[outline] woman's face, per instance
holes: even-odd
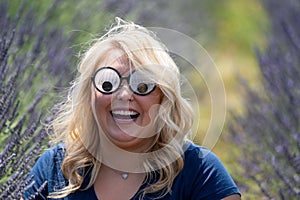
[[[161,90],[157,87],[149,95],[142,96],[135,94],[130,90],[127,80],[122,80],[120,88],[115,92],[111,94],[104,94],[98,91],[94,87],[93,91],[93,95],[95,95],[95,110],[99,124],[106,137],[115,145],[123,149],[136,152],[142,151],[148,148],[152,143],[156,130],[154,122],[154,118],[157,116],[159,107],[163,96]],[[124,64],[119,60],[109,65],[119,72],[122,77],[127,76],[131,73],[129,66]]]

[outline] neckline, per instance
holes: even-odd
[[[133,200],[137,197],[141,190],[145,188],[148,182],[144,180],[143,183],[142,183],[137,191],[129,200]],[[94,198],[98,200],[102,200],[100,199],[98,199],[98,198],[95,191],[94,184],[93,184],[91,188],[91,190],[93,197]],[[146,177],[145,178],[146,180]]]

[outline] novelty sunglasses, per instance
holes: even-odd
[[[141,73],[142,72],[134,71],[132,73],[127,76],[121,76],[121,74],[115,69],[111,67],[107,66],[108,67],[103,67],[97,70],[94,74],[92,78],[93,83],[95,88],[100,92],[104,94],[111,94],[117,91],[121,86],[122,80],[126,80],[128,84],[130,89],[133,93],[138,95],[143,96],[150,94],[155,89],[156,85],[153,81],[146,77],[146,75]]]

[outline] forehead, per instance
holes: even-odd
[[[109,65],[110,67],[114,68],[122,75],[124,75],[130,73],[132,71],[132,67],[127,63],[129,62],[122,62],[122,60],[118,60],[120,59],[116,60]]]
[[[106,67],[108,66],[116,69],[121,75],[130,73],[133,69],[133,64],[132,66],[131,62],[125,54],[120,51],[112,51],[106,56],[105,60],[98,68]]]

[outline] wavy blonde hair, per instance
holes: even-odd
[[[147,174],[147,179],[151,179],[154,171],[158,171],[159,177],[155,183],[147,187],[142,191],[141,198],[147,193],[154,193],[160,191],[162,196],[170,192],[174,180],[183,167],[183,145],[187,134],[191,129],[193,121],[193,115],[192,110],[187,100],[181,96],[180,81],[180,73],[178,68],[170,56],[166,47],[157,40],[153,33],[141,26],[116,18],[116,22],[106,34],[98,39],[94,40],[91,46],[83,55],[78,67],[79,75],[70,88],[67,99],[57,106],[58,112],[51,125],[54,134],[53,141],[56,143],[61,141],[65,143],[66,153],[62,165],[62,169],[64,176],[69,180],[69,185],[59,191],[55,192],[50,195],[51,198],[61,198],[77,190],[81,187],[85,176],[89,173],[91,177],[87,188],[91,187],[95,181],[101,165],[101,159],[96,158],[89,152],[99,149],[99,144],[95,142],[100,140],[96,121],[91,106],[91,78],[96,69],[100,66],[105,66],[106,62],[111,59],[115,51],[122,52],[134,67],[146,71],[157,84],[163,94],[161,105],[159,112],[155,121],[160,130],[155,139],[155,142],[149,151],[154,152],[159,151],[156,158],[150,159],[146,161],[145,166]]]

